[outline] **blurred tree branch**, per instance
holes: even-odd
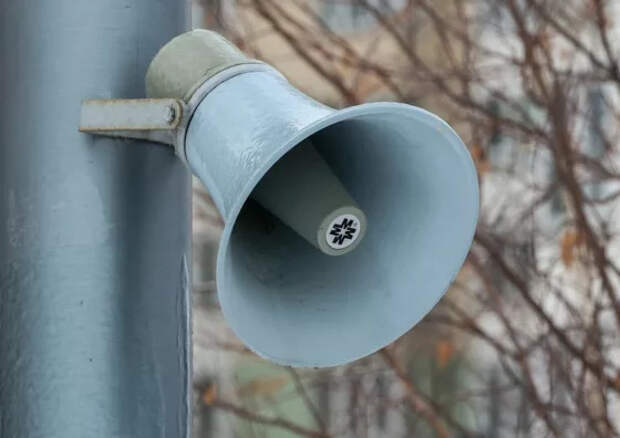
[[[330,90],[328,100],[335,105],[354,104],[378,98],[416,103],[439,113],[455,127],[471,151],[478,170],[481,189],[480,223],[467,263],[453,288],[434,312],[404,339],[400,356],[390,349],[380,351],[381,361],[356,363],[342,373],[320,378],[338,391],[350,387],[352,408],[346,430],[335,435],[357,434],[361,423],[379,421],[385,411],[398,411],[401,398],[377,390],[385,379],[400,389],[409,413],[426,425],[434,436],[520,435],[525,436],[619,436],[620,406],[620,240],[620,72],[619,63],[620,8],[614,2],[602,0],[400,0],[294,0],[285,3],[272,0],[237,0],[244,27],[229,30],[243,45],[258,47],[251,35],[278,39],[290,52],[285,62],[299,62]],[[429,352],[438,341],[435,333],[443,333],[462,347],[464,357],[471,347],[469,378],[481,386],[468,390],[453,387],[450,398],[412,380],[418,352]],[[333,17],[324,13],[328,4],[349,6],[371,18],[372,25],[363,31],[341,32]],[[291,376],[321,430],[302,432],[309,436],[324,436],[337,430],[307,395],[316,385]],[[458,401],[467,400],[480,424],[450,409]],[[225,403],[218,407],[251,419],[255,414]],[[268,424],[282,426],[278,419],[268,418]],[[363,383],[374,378],[369,390]],[[434,383],[432,372],[424,380]],[[492,409],[482,412],[486,402]]]

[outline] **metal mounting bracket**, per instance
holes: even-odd
[[[81,110],[80,131],[94,135],[147,140],[174,146],[177,140],[177,131],[181,126],[184,119],[184,114],[188,113],[186,104],[179,99],[167,98],[146,98],[144,99],[90,99],[82,102]]]
[[[86,133],[103,136],[146,140],[173,146],[176,155],[186,164],[185,139],[190,120],[195,110],[209,92],[224,82],[235,76],[246,73],[265,71],[272,72],[285,80],[284,76],[267,64],[253,62],[234,65],[226,68],[202,80],[200,85],[193,92],[186,102],[176,98],[111,99],[89,99],[82,102],[81,110],[80,131]]]

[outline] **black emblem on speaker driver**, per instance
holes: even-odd
[[[340,224],[336,223],[332,225],[329,235],[334,236],[332,242],[334,244],[342,245],[345,240],[353,240],[355,234],[357,229],[354,225],[353,219],[348,219],[345,217]]]

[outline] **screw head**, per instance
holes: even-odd
[[[174,106],[170,105],[168,108],[168,112],[166,116],[166,121],[168,124],[172,124],[175,121],[176,117],[176,110]]]

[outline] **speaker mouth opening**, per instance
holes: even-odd
[[[368,355],[396,339],[418,322],[439,300],[457,273],[469,249],[477,220],[478,202],[477,177],[468,152],[456,134],[440,119],[421,109],[400,104],[368,104],[336,112],[326,120],[304,129],[296,143],[308,138],[367,216],[369,225],[367,235],[355,250],[340,257],[326,256],[251,199],[249,192],[225,230],[218,259],[218,284],[222,308],[233,330],[255,352],[278,363],[301,366],[327,366],[338,365]]]
[[[290,150],[276,162],[271,167],[254,188],[250,197],[318,250],[329,256],[341,256],[354,250],[364,238],[367,227],[367,219],[364,213],[312,142],[312,136]]]

